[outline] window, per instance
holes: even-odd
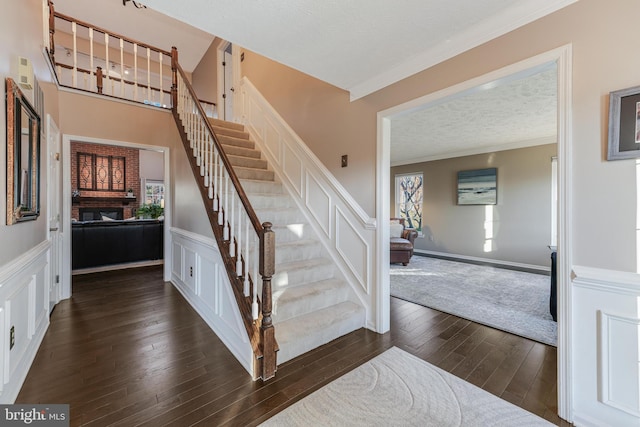
[[[78,189],[83,190],[110,191],[125,191],[125,157],[107,156],[95,154],[81,153],[77,153]]]
[[[156,204],[160,205],[164,208],[164,185],[163,181],[145,180],[145,191],[144,204]]]
[[[396,175],[396,215],[401,218],[405,218],[405,226],[416,229],[422,235],[422,215],[423,193],[423,173],[416,173],[414,174]]]

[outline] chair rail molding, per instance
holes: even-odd
[[[368,216],[361,207],[247,78],[244,77],[241,82],[237,106],[242,121],[251,137],[264,154],[277,176],[304,214],[309,223],[316,231],[344,279],[349,283],[366,310],[367,328],[380,332],[385,332],[378,323],[375,307],[375,291],[378,281],[375,268],[370,258],[376,251],[377,220]]]

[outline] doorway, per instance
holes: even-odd
[[[572,264],[571,241],[571,230],[568,223],[571,213],[570,199],[567,193],[571,187],[570,155],[571,151],[570,111],[571,99],[571,46],[567,45],[462,83],[388,109],[378,113],[377,178],[377,205],[376,214],[382,226],[377,234],[377,244],[379,248],[377,273],[380,280],[380,290],[376,304],[379,315],[378,332],[386,332],[390,326],[389,239],[389,227],[384,225],[383,218],[388,218],[390,211],[390,172],[391,118],[419,107],[424,104],[448,97],[520,72],[552,62],[557,63],[558,93],[557,111],[558,161],[558,284],[558,412],[561,417],[571,420],[571,372],[569,362],[571,358],[570,323],[571,296],[570,281],[570,268]]]
[[[164,182],[171,183],[170,166],[170,149],[166,147],[146,145],[123,141],[107,140],[83,136],[63,135],[62,150],[63,169],[62,174],[62,191],[63,195],[62,202],[65,206],[72,206],[72,195],[71,162],[76,160],[71,158],[71,150],[72,142],[78,142],[90,144],[117,146],[161,153],[164,172]],[[164,220],[161,238],[164,250],[164,280],[169,281],[171,277],[171,250],[170,237],[172,202],[172,198],[170,185],[166,185],[163,189]],[[65,261],[62,267],[62,275],[61,298],[69,298],[72,294],[71,278],[72,274],[72,266],[71,262],[72,256],[71,236],[69,232],[67,238],[63,239],[62,255]],[[72,231],[72,222],[71,209],[63,209],[62,224],[64,230]]]

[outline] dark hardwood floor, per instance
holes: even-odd
[[[163,283],[161,266],[74,276],[72,299],[60,302],[52,314],[51,323],[16,403],[69,403],[71,408],[71,425],[104,426],[111,425],[236,426],[255,425],[392,346],[397,346],[502,398],[560,425],[570,425],[556,416],[556,349],[424,307],[393,298],[391,302],[391,332],[382,335],[363,329],[354,332],[280,366],[275,379],[265,383],[254,381],[171,284]]]

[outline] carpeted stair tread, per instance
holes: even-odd
[[[237,167],[241,167],[258,169],[267,170],[268,166],[267,161],[262,159],[258,159],[246,157],[231,155],[227,155],[228,158],[232,166]]]
[[[241,179],[241,184],[243,188],[247,194],[272,193],[285,194],[281,183],[276,181],[270,181],[250,179]]]
[[[274,323],[282,322],[292,318],[306,314],[311,311],[315,311],[348,300],[349,294],[349,288],[341,279],[328,279],[300,286],[279,290],[274,292],[274,302],[273,307]]]
[[[254,209],[277,208],[290,208],[295,206],[294,202],[289,195],[281,193],[246,193]]]
[[[209,122],[210,122],[212,126],[221,127],[222,127],[235,130],[244,131],[244,125],[239,123],[232,122],[214,118],[209,118]]]
[[[315,258],[306,260],[289,262],[276,264],[276,273],[272,278],[273,290],[289,287],[298,286],[318,281],[329,279],[334,277],[334,264],[329,258]]]
[[[301,211],[294,207],[270,207],[268,208],[254,209],[261,222],[268,221],[274,224],[282,225],[289,224],[294,224],[306,222],[306,219]]]
[[[294,224],[282,225],[275,224],[272,228],[276,235],[276,244],[310,238],[315,235],[313,230],[309,224],[303,223],[298,224]]]
[[[275,175],[273,171],[260,169],[242,167],[236,166],[234,170],[239,179],[254,179],[259,180],[272,181],[275,179]]]
[[[276,236],[276,264],[287,262],[300,261],[311,258],[316,258],[321,256],[323,252],[321,243],[315,239],[302,239],[286,242],[278,242],[277,235]]]
[[[278,362],[283,363],[320,345],[328,342],[354,330],[365,326],[365,311],[363,307],[351,301],[346,301],[341,303],[281,322],[275,325],[276,335],[279,345]]]
[[[235,156],[251,158],[260,159],[261,157],[261,153],[259,150],[230,145],[223,144],[223,148],[227,156]]]
[[[224,146],[233,146],[245,148],[250,149],[255,149],[255,145],[254,142],[248,139],[238,138],[221,134],[216,134],[220,143]]]
[[[214,131],[217,136],[225,136],[232,137],[238,139],[249,140],[250,137],[248,133],[243,131],[212,125]]]

